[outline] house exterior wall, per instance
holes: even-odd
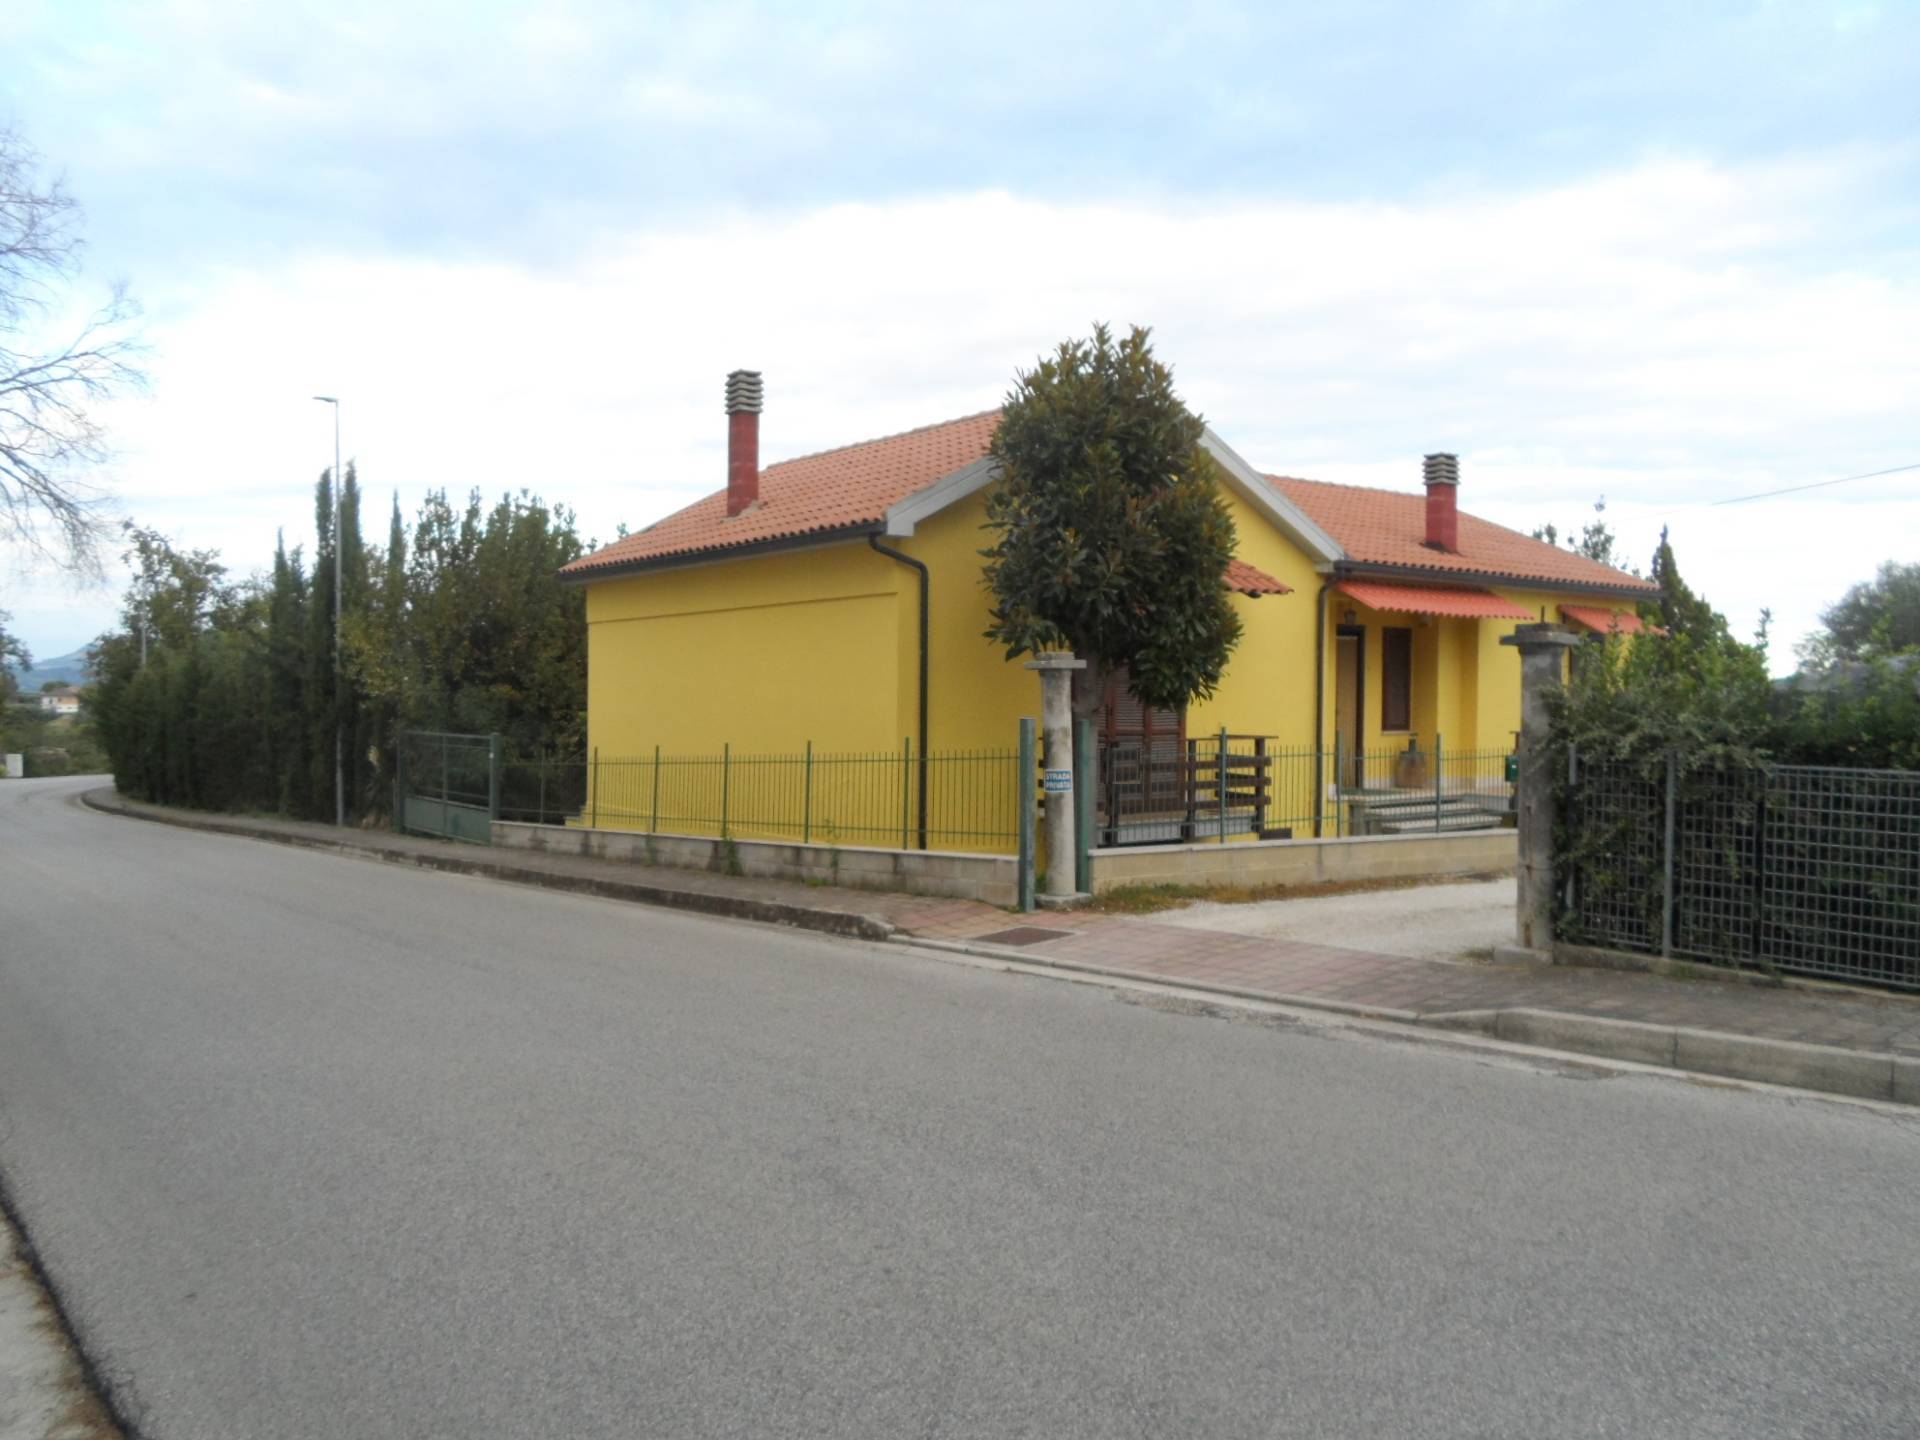
[[[858,543],[825,548],[737,559],[591,582],[587,587],[588,659],[588,744],[604,759],[650,756],[657,744],[667,755],[716,755],[724,742],[741,754],[792,753],[811,740],[819,752],[895,752],[917,724],[913,690],[917,621],[911,571]]]
[[[915,535],[891,543],[929,565],[931,594],[930,747],[936,749],[1006,746],[1020,715],[1038,716],[1039,681],[1022,660],[1007,661],[1001,648],[984,638],[992,602],[982,580],[980,552],[989,544],[983,491],[920,524]],[[1310,560],[1235,495],[1226,493],[1238,529],[1238,557],[1294,587],[1294,594],[1231,598],[1243,624],[1243,635],[1216,696],[1189,706],[1189,734],[1202,735],[1225,728],[1233,733],[1275,735],[1286,745],[1305,747],[1313,742],[1314,608],[1320,580]]]
[[[714,754],[728,743],[735,755],[793,754],[811,740],[817,753],[898,753],[904,737],[917,737],[918,576],[859,541],[588,582],[589,742],[603,758]],[[1320,741],[1333,748],[1335,635],[1349,610],[1365,632],[1362,743],[1367,750],[1402,749],[1412,737],[1427,749],[1438,732],[1448,753],[1509,750],[1520,719],[1519,667],[1513,651],[1498,642],[1521,621],[1435,619],[1373,611],[1333,591],[1327,601]],[[914,535],[886,542],[929,566],[929,745],[935,751],[1011,748],[1019,716],[1039,714],[1039,681],[985,638],[990,606],[978,553],[987,546],[984,493],[976,493],[921,523]],[[1228,488],[1241,558],[1293,587],[1293,594],[1232,598],[1245,630],[1217,694],[1189,706],[1188,734],[1268,735],[1278,749],[1305,750],[1315,743],[1318,599],[1324,579],[1308,556]],[[1412,721],[1409,731],[1381,730],[1382,631],[1392,625],[1414,631]],[[1536,616],[1581,597],[1500,586],[1497,593]]]
[[[1425,749],[1439,733],[1447,750],[1511,750],[1520,721],[1519,666],[1513,650],[1499,642],[1525,620],[1462,620],[1375,611],[1336,592],[1329,597],[1328,642],[1330,655],[1334,635],[1349,610],[1365,633],[1365,702],[1362,708],[1364,749],[1404,748],[1411,737]],[[1381,728],[1382,631],[1396,626],[1414,629],[1412,728],[1394,732]],[[1487,587],[1534,616],[1556,617],[1561,603],[1608,605],[1619,601],[1506,586]],[[1325,734],[1332,736],[1333,710],[1329,700]],[[1329,691],[1333,671],[1329,661]]]
[[[1312,745],[1314,708],[1315,616],[1322,577],[1314,570],[1312,561],[1237,494],[1222,487],[1237,530],[1238,557],[1293,588],[1293,593],[1258,597],[1233,596],[1232,601],[1243,622],[1243,633],[1216,694],[1188,706],[1188,734],[1198,736],[1225,730],[1236,735],[1267,735],[1284,748],[1303,748]]]
[[[932,751],[981,748],[1003,749],[1016,743],[1018,718],[1039,715],[1039,679],[1021,660],[1008,661],[1002,648],[985,639],[991,602],[983,581],[981,551],[991,543],[985,527],[985,493],[979,491],[918,525],[915,535],[885,542],[928,565],[930,598],[929,747]],[[896,564],[895,568],[912,580],[911,572]]]

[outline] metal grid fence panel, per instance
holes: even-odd
[[[1674,780],[1672,955],[1721,963],[1736,962],[1752,954],[1758,919],[1757,820],[1764,779],[1756,772],[1710,773]]]
[[[1761,831],[1763,838],[1761,956],[1784,969],[1920,989],[1920,773],[1781,766],[1768,774]]]
[[[1704,773],[1674,778],[1669,839],[1667,783],[1624,763],[1582,761],[1568,789],[1562,858],[1569,871],[1568,914],[1575,939],[1643,952],[1920,990],[1920,773],[1796,766]]]
[[[1660,903],[1663,875],[1665,801],[1663,785],[1648,780],[1624,764],[1581,763],[1569,800],[1567,826],[1578,838],[1578,857],[1571,885],[1571,907],[1580,935],[1602,944],[1657,953],[1661,945]]]

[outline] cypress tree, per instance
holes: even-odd
[[[305,671],[307,583],[300,551],[287,552],[282,531],[277,538],[268,602],[267,635],[264,658],[267,711],[265,718],[273,785],[264,802],[289,813],[296,812],[297,777],[305,773]]]
[[[310,590],[304,675],[304,778],[295,812],[310,818],[330,818],[333,814],[333,756],[338,697],[334,665],[334,548],[332,471],[326,470],[316,486],[315,511],[316,548]]]

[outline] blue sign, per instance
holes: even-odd
[[[1048,794],[1060,793],[1064,794],[1072,792],[1072,773],[1070,769],[1049,769],[1044,772],[1043,791]]]

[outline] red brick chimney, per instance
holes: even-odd
[[[726,409],[728,416],[728,453],[727,512],[730,517],[738,515],[758,502],[759,494],[759,419],[763,403],[763,385],[760,371],[735,370],[726,379]]]
[[[1457,495],[1459,480],[1457,455],[1449,453],[1435,453],[1424,456],[1424,478],[1427,498],[1425,543],[1428,547],[1449,553],[1458,553],[1458,528]]]

